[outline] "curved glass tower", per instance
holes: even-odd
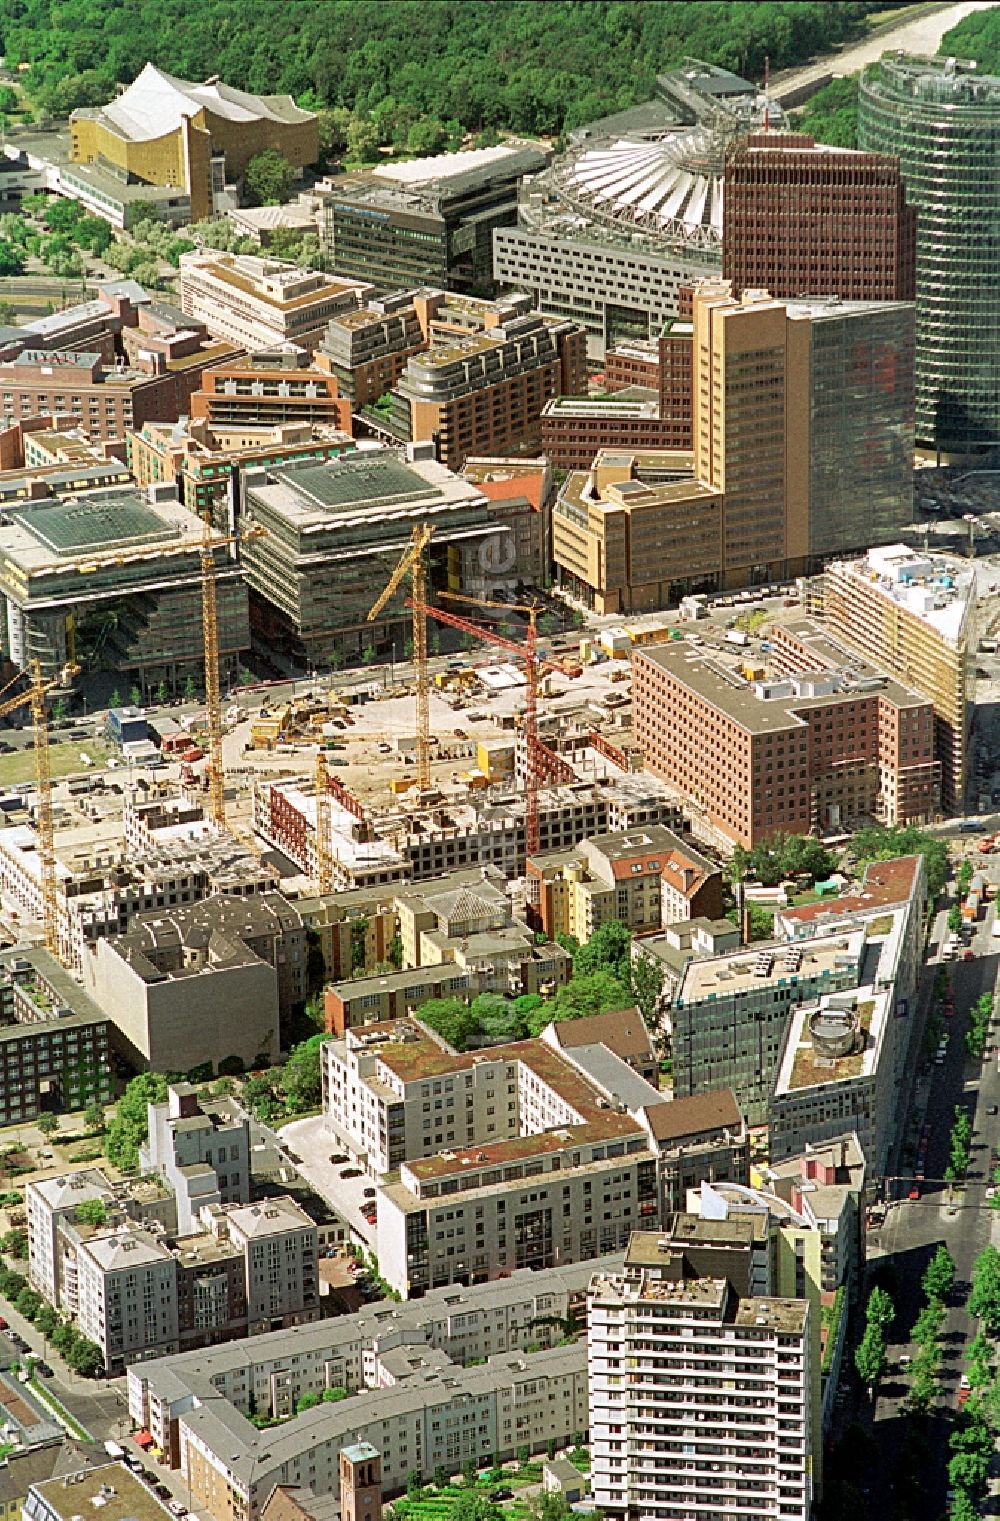
[[[967,454],[1000,444],[1000,78],[978,75],[973,64],[947,59],[888,54],[864,72],[860,88],[859,143],[862,148],[898,155],[908,201],[917,208],[916,437],[944,453]]]

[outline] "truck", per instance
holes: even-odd
[[[726,642],[737,646],[744,647],[749,644],[749,636],[744,630],[736,629],[730,629],[725,632],[724,638]]]

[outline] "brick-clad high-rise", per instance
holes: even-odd
[[[916,210],[907,203],[897,158],[886,154],[866,153],[818,144],[807,134],[760,132],[741,140],[726,157],[723,236],[723,272],[737,294],[747,288],[766,288],[777,298],[835,295],[847,300],[913,300],[915,292]]]

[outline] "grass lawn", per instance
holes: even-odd
[[[49,748],[51,771],[53,778],[61,777],[74,773],[95,772],[101,767],[109,754],[108,747],[102,742],[87,738],[87,741],[52,743]],[[10,754],[0,755],[0,786],[24,782],[35,782],[35,760],[33,748]],[[81,751],[85,751],[95,763],[93,767],[87,768],[80,759]]]

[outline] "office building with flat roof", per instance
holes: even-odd
[[[768,289],[775,297],[795,299],[811,296],[831,296],[860,301],[914,301],[916,281],[916,209],[907,199],[898,158],[888,153],[868,153],[816,143],[809,134],[762,130],[734,143],[726,158],[722,243],[722,271],[737,296],[745,289]]]
[[[977,595],[984,593],[974,565],[953,556],[917,553],[901,543],[869,551],[865,558],[831,562],[824,575],[824,622],[831,633],[925,696],[934,708],[934,754],[940,765],[942,805],[961,813],[970,779],[977,630]]]
[[[621,1521],[652,1515],[707,1514],[734,1516],[769,1513],[809,1521],[821,1462],[815,1389],[813,1308],[807,1300],[741,1295],[726,1276],[697,1276],[681,1249],[652,1266],[620,1274],[596,1273],[591,1285],[588,1324],[588,1362],[592,1497],[604,1513]],[[623,1345],[634,1373],[623,1379]],[[751,1364],[755,1373],[750,1396],[746,1376]]]
[[[324,665],[332,652],[353,656],[368,645],[386,647],[394,635],[402,648],[407,613],[401,591],[374,625],[367,622],[368,610],[390,575],[415,526],[427,522],[436,530],[431,549],[431,585],[444,573],[440,565],[451,549],[458,551],[464,589],[475,591],[478,568],[475,545],[496,533],[482,492],[431,458],[404,458],[400,451],[375,449],[325,462],[292,464],[246,474],[245,515],[268,529],[266,536],[244,545],[242,565],[251,594],[252,615],[263,638],[314,668]]]
[[[242,502],[242,482],[244,471],[302,460],[318,461],[333,458],[354,448],[354,439],[335,425],[310,421],[213,423],[201,415],[168,423],[147,422],[141,430],[130,432],[126,440],[131,471],[140,487],[165,482],[176,484],[180,501],[200,518],[210,517],[220,531],[238,517]],[[204,392],[197,401],[221,394]],[[251,405],[260,406],[260,394],[254,396]],[[0,475],[0,496],[3,490],[3,479]]]
[[[209,332],[251,353],[293,342],[311,354],[321,339],[329,321],[340,312],[356,308],[372,289],[364,279],[347,279],[304,269],[288,262],[247,255],[237,255],[206,249],[181,254],[179,282],[180,302],[184,312],[202,322]]]
[[[1000,392],[995,382],[997,334],[1000,329],[1000,281],[997,277],[996,244],[984,230],[996,225],[1000,204],[1000,79],[979,72],[974,61],[910,56],[889,52],[862,72],[859,94],[858,137],[862,149],[897,156],[907,199],[917,212],[916,304],[916,440],[942,454],[959,458],[995,447],[1000,437]]]
[[[46,673],[56,672],[69,660],[90,664],[99,653],[101,665],[145,687],[165,681],[171,690],[202,670],[200,593],[202,522],[176,501],[127,489],[95,492],[79,497],[14,504],[3,509],[0,533],[0,651],[20,667],[37,657]],[[220,655],[224,672],[235,678],[240,654],[250,646],[247,600],[238,565],[221,549],[215,549]]]
[[[276,427],[288,424],[328,426],[349,434],[352,430],[350,403],[340,398],[337,380],[329,371],[310,362],[308,354],[295,344],[284,344],[274,348],[228,358],[204,374],[190,401],[191,418],[215,425],[265,427]]]
[[[523,176],[544,168],[549,156],[543,145],[515,140],[492,147],[437,155],[402,163],[387,163],[361,175],[336,180],[326,201],[326,239],[334,269],[372,282],[381,292],[417,285],[439,285],[486,295],[494,286],[492,230],[516,223],[518,186]]]
[[[422,352],[428,345],[429,338],[419,314],[413,291],[402,290],[386,294],[352,311],[345,311],[332,318],[316,351],[317,362],[327,365],[337,380],[340,392],[356,408],[368,407],[394,388],[412,354]]]
[[[635,733],[648,769],[679,790],[710,825],[727,838],[748,847],[776,832],[800,833],[849,827],[870,818],[893,824],[933,820],[940,805],[941,764],[933,756],[933,706],[924,694],[898,683],[806,619],[800,619],[777,640],[770,672],[731,657],[723,647],[696,647],[677,642],[633,651],[633,708]]]

